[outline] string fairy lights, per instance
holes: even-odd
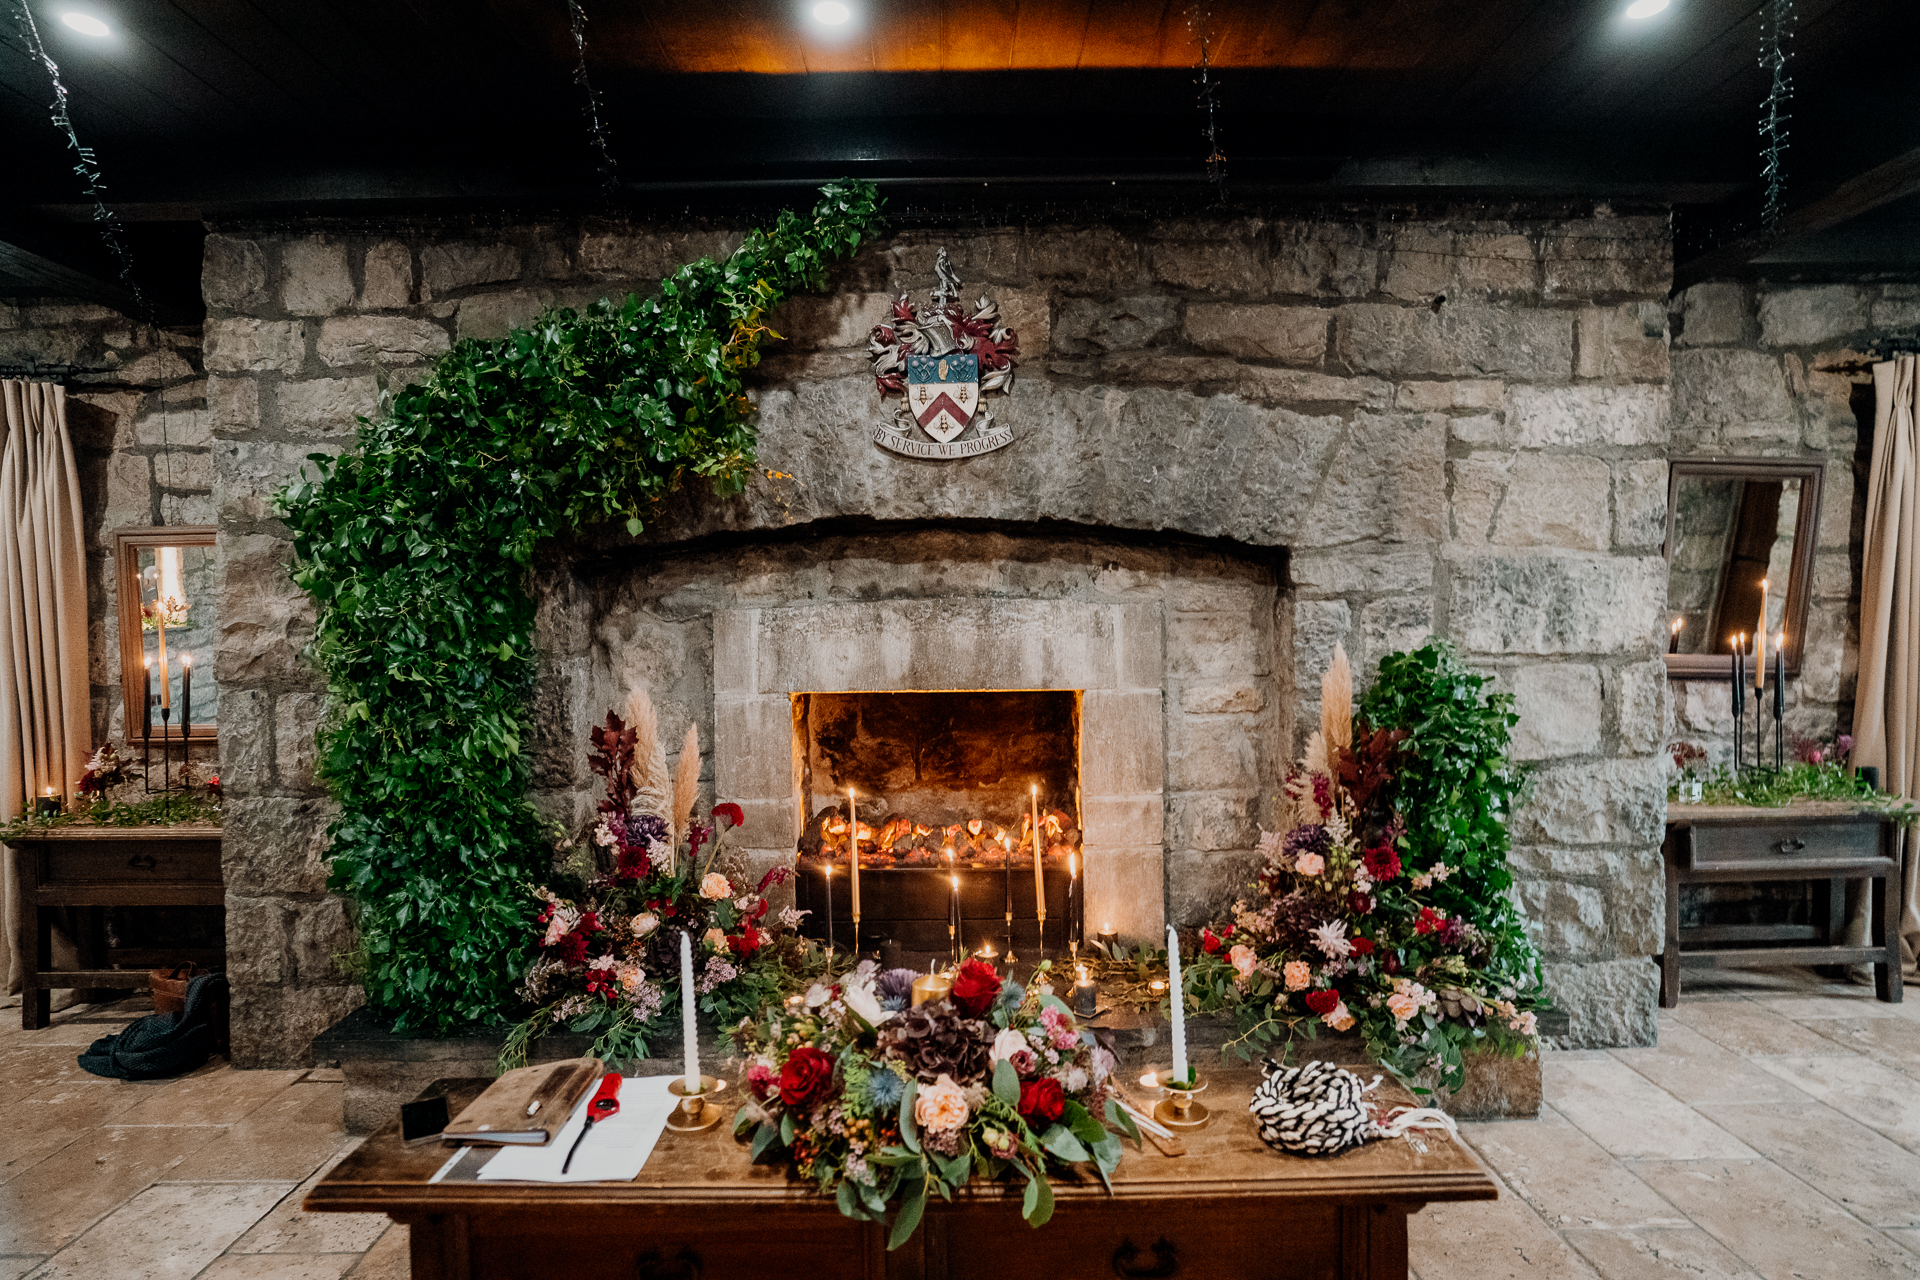
[[[1791,54],[1794,14],[1793,0],[1765,0],[1761,12],[1759,66],[1770,75],[1769,93],[1760,105],[1761,176],[1765,184],[1761,223],[1769,235],[1775,233],[1783,211],[1782,206],[1786,175],[1783,156],[1789,146],[1787,126],[1794,85],[1786,67]]]
[[[1188,11],[1188,25],[1200,47],[1197,103],[1206,118],[1201,135],[1206,139],[1208,150],[1206,161],[1208,179],[1214,186],[1219,199],[1225,200],[1226,158],[1219,145],[1218,108],[1218,81],[1211,73],[1211,49],[1210,10],[1196,3]]]
[[[602,118],[598,96],[590,80],[585,59],[585,26],[587,19],[579,0],[568,0],[571,32],[576,49],[575,82],[584,95],[583,111],[587,119],[590,137],[599,157],[597,166],[604,192],[610,197],[619,191],[617,163],[611,153],[607,127]]]

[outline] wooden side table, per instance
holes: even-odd
[[[1875,810],[1839,802],[1818,802],[1775,809],[1669,804],[1664,854],[1666,884],[1665,942],[1662,957],[1661,1008],[1678,1005],[1681,968],[1874,964],[1878,1000],[1897,1003],[1903,999],[1897,928],[1905,839],[1901,823]],[[1679,922],[1679,889],[1683,884],[1808,880],[1819,883],[1824,920],[1808,924],[1712,925],[1682,928]],[[1872,901],[1872,946],[1843,946],[1847,882],[1869,881]],[[1813,942],[1805,946],[1703,946],[1699,944]]]
[[[110,988],[146,985],[144,970],[106,968],[103,939],[93,930],[79,939],[84,967],[76,970],[52,969],[50,907],[225,905],[219,827],[207,823],[167,827],[57,827],[12,841],[19,877],[18,952],[23,974],[22,1027],[31,1031],[48,1025],[52,988]]]

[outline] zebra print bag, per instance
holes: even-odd
[[[1264,1061],[1265,1076],[1249,1103],[1263,1141],[1280,1152],[1304,1155],[1335,1155],[1374,1139],[1404,1135],[1422,1153],[1427,1147],[1411,1131],[1417,1128],[1440,1128],[1457,1137],[1454,1119],[1440,1110],[1421,1108],[1396,1108],[1382,1125],[1374,1119],[1374,1105],[1368,1096],[1381,1082],[1379,1074],[1365,1085],[1355,1074],[1331,1063],[1315,1060],[1298,1067],[1283,1067],[1270,1058]]]

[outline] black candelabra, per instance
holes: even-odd
[[[182,782],[176,787],[171,780],[171,757],[175,739],[170,696],[165,691],[157,695],[153,688],[153,671],[150,663],[145,667],[146,682],[141,729],[143,752],[143,782],[147,793],[187,792],[190,788],[189,754],[191,725],[191,663],[182,665],[181,714],[177,738],[181,754]],[[153,714],[157,705],[160,718],[159,742],[163,775],[163,787],[156,789],[151,786],[151,769],[153,742]]]

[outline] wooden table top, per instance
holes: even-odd
[[[307,1211],[468,1214],[724,1203],[800,1208],[810,1202],[823,1213],[838,1214],[833,1200],[789,1178],[786,1166],[750,1164],[746,1143],[731,1136],[738,1094],[721,1124],[698,1134],[665,1131],[642,1173],[630,1183],[562,1184],[427,1182],[455,1150],[439,1142],[409,1148],[400,1141],[397,1118],[362,1144],[309,1191],[303,1206]],[[1212,1123],[1198,1132],[1183,1134],[1188,1153],[1176,1159],[1147,1144],[1137,1151],[1131,1141],[1113,1179],[1115,1196],[1129,1200],[1235,1197],[1315,1201],[1326,1204],[1371,1204],[1496,1199],[1498,1187],[1471,1150],[1442,1131],[1421,1131],[1424,1155],[1403,1139],[1377,1141],[1335,1157],[1310,1158],[1277,1154],[1260,1142],[1247,1104],[1260,1073],[1251,1069],[1220,1069],[1201,1098],[1212,1107]],[[1105,1199],[1107,1192],[1090,1172],[1083,1178],[1055,1178],[1055,1196],[1063,1208],[1077,1199]],[[1019,1199],[1025,1184],[1016,1179],[1009,1184],[974,1182],[957,1200]],[[444,1090],[455,1113],[490,1083],[485,1080],[439,1081],[426,1092]],[[1413,1104],[1412,1096],[1389,1079],[1377,1091],[1388,1107]]]
[[[17,845],[50,841],[200,841],[221,839],[222,829],[220,825],[208,822],[119,826],[108,824],[70,824],[35,830],[10,838],[6,843]]]
[[[1715,805],[1669,802],[1666,807],[1666,821],[1669,826],[1684,827],[1697,823],[1708,824],[1787,822],[1803,822],[1807,820],[1840,821],[1881,818],[1887,816],[1878,805],[1852,801],[1803,801],[1778,807]]]

